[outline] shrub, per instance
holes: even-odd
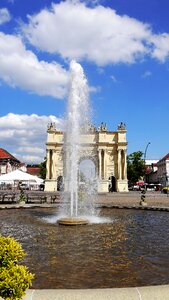
[[[22,188],[20,187],[19,201],[20,202],[25,202],[26,200],[24,192]]]
[[[12,261],[12,263],[16,263],[20,260],[25,256],[25,254],[23,250],[21,245],[13,238],[9,237],[4,237],[0,236],[0,268],[4,267],[8,267],[8,266]]]
[[[10,300],[18,300],[22,299],[22,296],[25,295],[25,290],[31,286],[32,280],[35,276],[33,274],[29,272],[26,266],[18,265],[17,266],[18,261],[24,257],[25,256],[25,252],[23,251],[22,247],[19,242],[17,242],[14,238],[8,237],[4,237],[0,236],[0,295],[3,299]]]

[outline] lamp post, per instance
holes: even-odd
[[[144,177],[144,181],[147,181],[146,180],[146,156],[148,147],[150,144],[150,142],[148,142],[148,144],[146,146],[144,154],[144,168],[145,172]],[[146,183],[147,182],[145,182],[145,183]]]
[[[142,196],[141,194],[141,199],[140,203],[142,206],[146,206],[147,204],[146,200],[145,202],[146,194],[146,156],[148,147],[150,144],[150,142],[148,142],[148,144],[146,146],[144,153],[144,173],[145,171],[144,176],[144,188],[141,192]]]

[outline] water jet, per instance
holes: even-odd
[[[88,224],[88,220],[84,216],[84,208],[80,207],[79,202],[80,198],[85,198],[85,194],[89,192],[89,188],[85,182],[85,191],[83,191],[83,195],[80,191],[79,180],[79,156],[81,148],[81,134],[82,128],[86,128],[90,124],[89,109],[89,105],[88,86],[86,77],[83,70],[82,66],[73,59],[70,64],[70,89],[67,106],[66,121],[66,129],[64,135],[64,143],[63,147],[64,155],[63,163],[64,173],[64,184],[63,201],[69,202],[67,209],[67,216],[58,220],[58,224],[63,225],[84,225]]]

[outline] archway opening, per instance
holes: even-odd
[[[63,176],[58,176],[57,181],[57,191],[63,191],[64,188],[63,183]]]
[[[111,176],[111,192],[115,192],[116,190],[116,180],[114,176]]]
[[[97,182],[96,167],[94,162],[89,158],[84,158],[86,159],[82,159],[79,164],[79,188],[83,190],[86,189],[90,190],[90,192],[96,192],[97,190]]]

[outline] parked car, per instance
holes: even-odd
[[[161,192],[166,194],[169,193],[169,186],[162,188],[162,191]]]

